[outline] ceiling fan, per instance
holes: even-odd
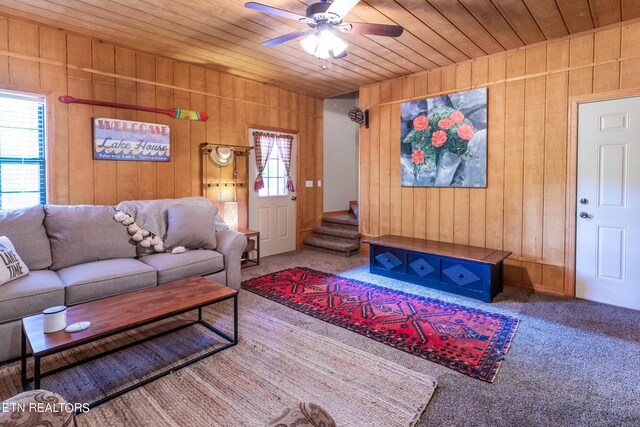
[[[335,35],[334,30],[338,30],[344,33],[349,33],[396,37],[400,36],[403,32],[403,27],[394,25],[363,23],[353,23],[343,22],[343,18],[355,7],[359,0],[323,0],[308,6],[305,16],[255,2],[245,3],[245,7],[269,14],[305,23],[311,28],[289,33],[263,43],[263,45],[271,47],[299,37],[306,36],[300,42],[305,51],[321,59],[331,58],[338,59],[346,57],[347,43]]]

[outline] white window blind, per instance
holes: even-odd
[[[45,98],[41,96],[9,91],[0,91],[0,210],[6,210],[46,203],[45,127]]]

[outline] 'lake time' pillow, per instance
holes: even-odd
[[[4,284],[23,276],[27,275],[29,271],[26,265],[19,256],[10,240],[5,236],[0,236],[0,285]]]

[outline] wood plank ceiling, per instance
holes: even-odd
[[[91,36],[126,47],[202,65],[321,98],[357,90],[360,86],[552,39],[602,26],[640,17],[640,0],[363,0],[347,16],[346,21],[396,24],[405,27],[405,33],[397,39],[373,36],[342,35],[349,44],[348,55],[345,59],[324,62],[304,52],[296,39],[273,48],[261,46],[262,42],[292,31],[305,28],[305,24],[272,17],[243,7],[244,0],[1,0],[0,13]],[[311,0],[263,0],[267,4],[303,15]]]

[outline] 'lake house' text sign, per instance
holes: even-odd
[[[170,158],[170,128],[166,125],[106,118],[94,118],[94,160],[122,160],[168,162]]]

